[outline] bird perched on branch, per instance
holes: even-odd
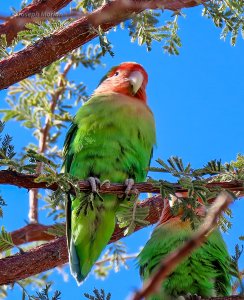
[[[192,299],[196,300],[202,297],[227,296],[231,294],[231,286],[230,277],[231,269],[230,258],[224,241],[218,229],[214,229],[208,237],[206,241],[181,263],[176,268],[166,279],[162,284],[159,293],[151,296],[146,300],[159,300]],[[159,223],[153,232],[149,240],[141,252],[138,257],[138,262],[140,269],[140,273],[142,280],[147,280],[153,272],[157,270],[161,261],[169,254],[181,246],[187,240],[191,237],[193,230],[189,220],[183,222],[181,219],[182,211],[177,215],[172,215],[170,209],[169,202],[166,198],[163,212]],[[201,207],[197,212],[202,218],[205,213]]]
[[[116,224],[116,212],[123,199],[115,195],[99,195],[99,183],[108,180],[112,182],[122,183],[127,182],[127,193],[131,188],[133,181],[138,182],[145,180],[152,153],[153,146],[155,142],[155,125],[153,115],[147,104],[146,87],[148,79],[148,75],[142,66],[133,62],[125,62],[111,69],[102,79],[90,99],[79,109],[67,134],[64,146],[64,171],[82,180],[89,179],[93,193],[82,193],[82,197],[76,198],[70,196],[67,205],[67,234],[69,257],[71,272],[79,284],[85,279],[103,249],[110,240]]]

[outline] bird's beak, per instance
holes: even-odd
[[[137,71],[135,71],[131,73],[129,77],[129,81],[131,85],[133,90],[133,94],[136,94],[141,87],[143,82],[144,78],[141,72]]]

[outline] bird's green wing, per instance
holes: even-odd
[[[64,144],[63,152],[64,160],[62,169],[67,173],[69,172],[72,162],[74,154],[72,150],[72,149],[71,145],[77,132],[78,127],[76,123],[72,123],[68,132],[65,139]],[[71,230],[71,195],[69,194],[67,195],[66,210],[66,229],[67,243],[68,249],[70,248]]]
[[[77,124],[73,123],[72,124],[66,136],[64,143],[63,154],[64,158],[63,167],[64,170],[67,174],[70,170],[70,169],[72,162],[74,154],[74,153],[71,146],[77,132],[78,128]]]

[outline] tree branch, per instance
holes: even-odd
[[[156,293],[160,290],[162,283],[165,279],[176,267],[180,262],[187,257],[198,247],[205,241],[210,233],[217,225],[218,219],[222,212],[226,210],[229,205],[233,202],[233,198],[227,193],[222,192],[216,199],[209,210],[205,218],[203,224],[199,228],[192,236],[191,238],[180,247],[170,254],[161,262],[159,267],[155,273],[147,280],[142,289],[135,293],[131,299],[134,300],[141,300],[146,298]]]
[[[39,176],[32,174],[25,174],[9,170],[0,170],[0,184],[7,184],[28,189],[35,188],[42,188],[52,190],[57,190],[58,184],[49,185],[45,182],[40,182],[38,183],[34,181]],[[239,197],[244,195],[244,185],[243,181],[239,180],[234,180],[227,182],[210,182],[205,185],[207,188],[212,189],[219,187],[219,188],[226,189],[233,192],[238,192],[240,193]],[[140,193],[160,193],[160,187],[152,183],[148,182],[143,182],[141,183],[136,183],[133,188],[137,189]],[[113,183],[108,187],[105,185],[102,186],[99,192],[103,194],[107,194],[109,193],[121,195],[125,193],[125,188],[124,184]],[[90,185],[88,181],[79,181],[80,191],[90,191]],[[173,184],[176,193],[182,193],[187,192],[187,189],[183,188],[178,184]]]
[[[86,43],[96,37],[97,37],[98,33],[96,29],[100,26],[103,31],[107,31],[111,28],[128,19],[134,14],[137,14],[148,8],[152,9],[163,8],[173,10],[178,10],[182,8],[194,6],[199,4],[198,0],[150,0],[115,0],[109,2],[92,12],[75,21],[66,27],[56,32],[50,36],[38,41],[34,44],[17,53],[10,56],[0,62],[0,89],[3,89],[21,80],[39,72],[45,67],[75,49]]]
[[[33,23],[38,21],[40,16],[42,17],[42,20],[48,19],[50,13],[58,11],[70,3],[73,0],[37,0],[39,1],[34,1],[30,4],[24,8],[15,15],[7,19],[5,23],[0,25],[0,37],[2,34],[6,34],[7,43],[10,44],[17,35],[17,33],[25,29],[25,25],[28,23]]]

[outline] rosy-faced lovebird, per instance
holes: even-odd
[[[208,237],[206,241],[181,263],[176,268],[166,279],[162,284],[159,293],[148,297],[147,300],[164,300],[187,299],[198,299],[202,297],[226,296],[231,294],[230,258],[224,241],[218,229],[214,229]],[[185,221],[180,220],[182,212],[175,216],[171,214],[169,203],[166,199],[164,209],[158,225],[154,230],[149,240],[141,252],[138,257],[138,262],[140,269],[140,273],[142,280],[146,281],[155,270],[156,270],[160,263],[167,255],[175,250],[185,242],[192,234],[193,230],[189,220]],[[198,214],[202,213],[202,209],[199,209]]]
[[[102,182],[108,180],[115,183],[124,183],[128,179],[132,179],[137,183],[145,180],[152,153],[153,146],[155,142],[155,124],[153,115],[147,104],[146,89],[148,75],[142,66],[133,62],[125,62],[111,69],[102,79],[90,99],[79,109],[67,134],[64,146],[64,171],[82,180],[89,178]],[[70,266],[71,272],[79,284],[85,279],[101,252],[110,240],[116,224],[116,212],[124,198],[111,194],[93,194],[91,199],[91,192],[82,194],[78,199],[70,196],[67,205],[67,236]]]

